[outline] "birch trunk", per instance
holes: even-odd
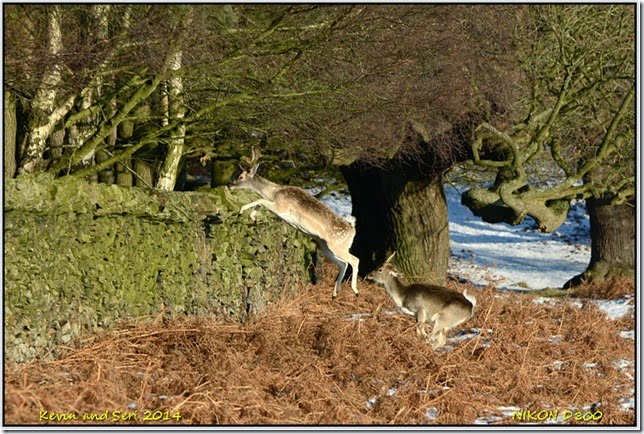
[[[168,151],[156,185],[157,189],[169,191],[173,190],[177,181],[181,159],[184,152],[185,144],[185,124],[179,124],[168,141]],[[166,119],[169,124],[169,118],[174,121],[183,119],[185,116],[185,107],[183,97],[183,82],[181,77],[174,76],[167,81],[167,101],[162,102],[167,104],[168,112]],[[176,72],[180,70],[182,66],[182,61],[183,51],[181,47],[181,38],[179,38],[172,56],[170,64],[170,71]],[[189,28],[193,13],[191,9],[186,15],[182,23],[182,31],[186,31]]]
[[[156,187],[159,189],[169,191],[173,190],[177,179],[180,161],[184,150],[185,140],[185,125],[179,125],[173,133],[168,142],[168,150]],[[181,77],[174,77],[167,82],[168,110],[169,117],[175,119],[182,119],[185,115],[185,111],[183,103],[183,83]],[[171,71],[177,71],[181,68],[182,50],[178,49],[174,54],[171,64]]]
[[[42,169],[44,165],[43,158],[47,140],[57,122],[61,120],[70,110],[74,101],[74,97],[70,96],[60,105],[56,106],[57,87],[61,80],[61,67],[56,60],[43,77],[41,85],[37,90],[32,103],[29,121],[28,142],[22,153],[18,173],[33,173]],[[58,6],[50,6],[48,17],[48,46],[49,54],[53,57],[62,51],[62,38],[60,10]]]

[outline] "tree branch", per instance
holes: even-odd
[[[78,163],[88,154],[96,149],[102,140],[110,134],[113,129],[117,127],[120,122],[124,120],[131,110],[150,95],[155,90],[162,79],[162,74],[159,74],[150,81],[142,85],[139,89],[110,120],[102,124],[101,128],[78,149],[74,151],[71,155],[62,158],[49,170],[56,172],[72,166]]]

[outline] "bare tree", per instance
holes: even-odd
[[[22,151],[18,173],[32,173],[41,169],[42,160],[46,145],[46,141],[52,132],[55,126],[69,111],[73,106],[75,94],[68,95],[61,100],[57,100],[59,85],[62,79],[63,67],[57,56],[62,52],[62,12],[58,6],[53,6],[46,11],[47,38],[47,57],[54,60],[46,69],[34,96],[30,113],[26,147]]]
[[[541,231],[555,231],[567,217],[570,199],[586,199],[591,218],[592,256],[589,270],[576,280],[613,275],[633,275],[634,265],[634,37],[634,7],[630,5],[536,5],[530,8],[533,20],[532,31],[522,36],[527,43],[522,63],[524,74],[524,96],[504,119],[495,122],[482,122],[477,126],[471,148],[472,164],[492,170],[495,175],[493,186],[472,188],[463,195],[463,202],[476,214],[491,222],[504,221],[515,225],[528,216],[532,217]],[[535,182],[545,174],[550,178],[548,184]]]

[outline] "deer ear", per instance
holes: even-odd
[[[403,273],[395,269],[391,269],[390,273],[394,276],[400,278],[404,277],[403,276]]]
[[[251,167],[249,171],[252,176],[254,176],[256,173],[259,166],[259,162]]]

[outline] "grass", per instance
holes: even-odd
[[[469,425],[482,418],[493,418],[495,424],[517,424],[505,407],[534,412],[549,411],[601,414],[600,420],[584,422],[569,418],[567,424],[633,425],[635,418],[633,409],[623,409],[621,400],[634,394],[634,367],[617,365],[618,360],[634,361],[634,341],[620,336],[618,332],[635,328],[633,316],[609,321],[593,302],[585,302],[580,309],[567,301],[569,296],[535,304],[536,296],[450,283],[455,289],[471,288],[478,301],[474,317],[447,337],[471,333],[471,339],[448,340],[448,347],[436,351],[415,336],[413,318],[398,313],[380,286],[360,282],[361,295],[357,299],[346,285],[336,301],[331,301],[333,270],[326,269],[325,284],[305,286],[295,300],[278,302],[245,324],[191,317],[167,322],[161,316],[124,324],[110,332],[83,337],[61,351],[55,361],[35,360],[25,364],[5,363],[4,424],[94,425],[117,424],[152,425],[417,425],[434,424]],[[579,291],[576,296],[595,297],[600,293],[616,294],[635,291],[631,281]],[[82,420],[84,415],[93,415],[100,420]]]

